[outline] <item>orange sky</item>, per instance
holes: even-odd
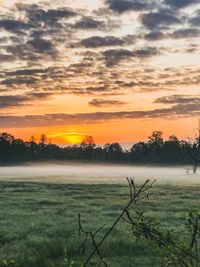
[[[174,120],[168,120],[156,119],[153,124],[150,120],[134,120],[134,124],[132,120],[128,120],[112,122],[106,122],[99,124],[88,125],[84,125],[76,126],[78,125],[66,126],[59,126],[39,128],[27,128],[23,129],[19,128],[10,130],[17,137],[27,140],[33,135],[39,140],[40,134],[43,133],[47,133],[47,137],[50,138],[53,143],[62,144],[60,145],[69,144],[75,144],[81,142],[85,135],[92,135],[94,139],[97,144],[104,144],[107,142],[133,143],[132,142],[147,140],[148,136],[155,130],[161,130],[164,134],[164,138],[167,138],[175,133],[179,136],[180,139],[186,139],[189,137],[193,136],[194,132],[193,130],[197,124],[197,120],[189,118],[179,120],[179,126],[177,130],[177,122]]]
[[[127,6],[120,0],[48,1],[44,2],[36,0],[33,6],[31,0],[18,0],[0,1],[0,63],[0,131],[7,131],[18,137],[28,140],[34,134],[38,140],[41,133],[45,133],[53,142],[60,144],[79,143],[85,135],[92,135],[98,144],[109,142],[133,142],[146,139],[155,130],[163,130],[165,138],[174,133],[180,138],[186,138],[192,135],[200,114],[199,72],[200,52],[199,46],[200,6],[195,0],[182,1],[172,0],[156,0],[146,1],[127,0]]]

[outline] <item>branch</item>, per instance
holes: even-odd
[[[143,199],[140,195],[145,192],[149,192],[147,191],[151,188],[155,182],[155,179],[154,181],[150,183],[150,180],[146,180],[142,186],[137,190],[134,182],[134,179],[128,178],[127,179],[129,184],[130,192],[131,199],[130,200],[124,208],[118,217],[109,229],[105,234],[101,240],[96,244],[94,249],[88,257],[83,266],[84,267],[88,266],[88,265],[95,254],[98,253],[99,248],[101,247],[104,242],[111,233],[116,226],[123,217],[126,212],[126,215],[129,208],[130,208],[132,204],[135,204],[140,198],[140,200]]]

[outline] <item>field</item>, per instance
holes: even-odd
[[[83,224],[86,229],[94,230],[105,224],[105,231],[115,219],[129,198],[128,189],[127,184],[72,184],[34,183],[10,181],[0,181],[0,257],[8,259],[14,259],[19,267],[56,267],[63,266],[64,253],[66,249],[69,256],[82,263],[89,252],[87,250],[85,256],[79,254],[78,249],[82,239],[78,234],[78,213],[81,214]],[[200,205],[199,192],[200,186],[184,185],[161,185],[157,184],[152,190],[152,194],[149,200],[144,200],[133,207],[133,210],[144,211],[149,215],[160,221],[163,228],[167,228],[174,229],[178,232],[183,229],[183,217],[186,210],[198,210]],[[117,267],[144,266],[160,266],[160,260],[156,250],[152,244],[145,242],[136,242],[130,232],[129,226],[122,221],[118,227],[108,239],[102,248],[102,253],[107,260],[110,266]],[[93,262],[90,266],[100,266],[95,258]]]

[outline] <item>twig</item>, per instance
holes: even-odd
[[[128,179],[130,191],[130,195],[131,195],[133,191],[133,194],[130,200],[126,206],[124,208],[118,217],[103,237],[95,247],[94,249],[88,257],[83,266],[84,267],[88,266],[92,258],[97,252],[101,246],[113,230],[121,219],[122,219],[127,210],[128,210],[133,203],[135,203],[140,195],[152,187],[155,182],[155,180],[151,183],[150,184],[150,180],[146,180],[142,186],[138,189],[138,192],[136,189],[135,184],[133,179]]]

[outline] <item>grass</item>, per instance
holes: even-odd
[[[57,267],[61,266],[66,248],[69,256],[73,256],[78,262],[83,262],[84,256],[79,255],[78,250],[81,240],[78,234],[78,213],[81,213],[82,218],[82,222],[86,229],[97,229],[103,224],[105,224],[105,230],[109,227],[128,200],[128,187],[124,185],[71,185],[10,182],[0,182],[0,256],[7,259],[14,259],[19,267]],[[190,210],[198,210],[200,202],[199,195],[200,186],[174,186],[167,185],[163,186],[155,186],[152,190],[152,194],[149,200],[145,200],[137,204],[133,209],[144,212],[160,221],[163,228],[176,229],[177,232],[181,232],[183,228],[183,216],[185,211]],[[102,248],[102,253],[107,259],[111,266],[115,267],[160,266],[160,260],[154,247],[148,242],[136,243],[130,232],[128,226],[122,222],[108,239]],[[90,266],[98,266],[96,258]]]

